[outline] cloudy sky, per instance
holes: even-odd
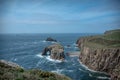
[[[82,32],[87,33],[85,32],[92,33],[101,33],[107,30],[116,29],[120,28],[120,8],[119,3],[120,5],[120,0],[0,0],[0,33],[84,33]]]

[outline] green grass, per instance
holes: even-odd
[[[71,80],[71,79],[63,75],[58,74],[49,72],[48,71],[44,71],[36,69],[28,70],[24,70],[23,68],[19,67],[12,67],[8,65],[1,62],[0,63],[0,80]]]
[[[119,41],[120,39],[120,32],[111,32],[113,33],[106,34],[102,37],[105,39],[110,40],[115,40]]]
[[[85,42],[84,40],[84,45],[86,45],[93,48],[120,48],[120,30],[111,30],[113,31],[109,31],[103,35],[99,35],[95,36],[83,37],[87,40]]]

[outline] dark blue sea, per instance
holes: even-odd
[[[47,56],[41,56],[41,53],[45,47],[51,44],[54,44],[54,42],[47,42],[44,40],[48,37],[51,37],[57,40],[60,44],[64,46],[65,52],[66,53],[72,51],[78,51],[79,49],[77,48],[75,42],[76,44],[77,39],[83,36],[97,35],[88,33],[90,34],[84,33],[80,34],[73,33],[75,34],[0,34],[0,59],[2,59],[14,62],[18,64],[24,68],[27,69],[39,69],[54,72],[68,76],[74,80],[108,80],[109,78],[108,76],[102,73],[96,72],[90,70],[84,66],[79,62],[78,57],[74,57],[66,56],[66,58],[64,62],[56,61],[49,58],[51,57]],[[70,47],[67,47],[67,45],[70,45]]]

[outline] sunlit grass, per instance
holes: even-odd
[[[86,41],[84,41],[84,45],[86,45],[92,48],[107,48],[116,47],[114,48],[119,47],[120,47],[120,30],[115,30],[117,31],[113,30],[115,31],[110,31],[106,33],[103,35],[99,35],[95,36],[85,37],[86,39]]]

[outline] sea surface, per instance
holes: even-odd
[[[76,46],[76,44],[75,44],[78,38],[85,36],[95,35],[97,34],[79,33],[80,34],[75,33],[73,34],[0,34],[0,59],[2,59],[14,62],[18,64],[24,68],[27,69],[39,69],[54,72],[68,76],[74,80],[109,80],[109,79],[108,75],[102,73],[89,70],[89,69],[80,63],[77,56],[75,57],[71,57],[66,55],[66,58],[64,62],[63,62],[56,60],[50,59],[50,57],[48,56],[42,56],[41,54],[44,48],[49,45],[52,44],[56,43],[54,42],[49,42],[45,41],[47,37],[51,37],[55,39],[63,46],[64,46],[65,52],[65,53],[73,51],[80,51]],[[70,45],[70,47],[67,47],[67,45]]]

